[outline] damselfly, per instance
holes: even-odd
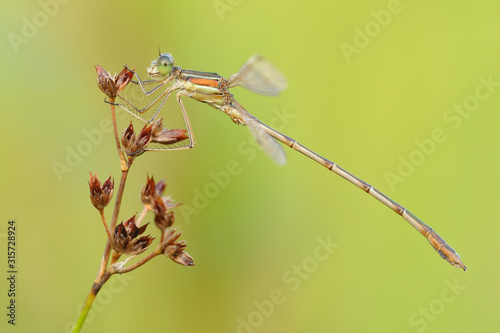
[[[244,109],[234,98],[229,88],[239,86],[258,94],[274,96],[286,89],[287,82],[284,76],[269,62],[259,55],[252,56],[238,72],[227,79],[215,73],[186,70],[174,65],[174,58],[168,53],[160,54],[159,58],[153,61],[147,71],[152,80],[142,82],[136,72],[137,81],[132,81],[131,85],[136,94],[125,91],[117,101],[122,108],[135,117],[145,123],[151,123],[157,119],[170,95],[176,91],[176,97],[179,104],[188,134],[188,139],[176,145],[163,145],[159,143],[151,144],[146,150],[190,149],[196,144],[195,139],[181,97],[188,97],[207,104],[227,114],[234,123],[245,125],[250,131],[256,140],[273,160],[282,166],[286,161],[286,156],[282,148],[274,139],[279,141],[322,165],[363,190],[400,215],[425,237],[439,254],[452,265],[466,270],[466,266],[462,262],[456,251],[450,246],[431,228],[406,209],[372,186],[343,169],[336,164],[314,152],[291,138],[273,129],[260,121]]]

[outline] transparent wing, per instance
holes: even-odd
[[[260,125],[258,120],[244,109],[238,102],[232,101],[237,111],[237,115],[244,125],[246,125],[250,132],[263,150],[267,153],[266,154],[279,165],[285,165],[287,160],[286,155],[283,149],[279,143],[262,129]]]
[[[186,120],[183,116],[178,104],[172,105],[173,104],[166,105],[167,100],[176,87],[175,83],[171,86],[167,80],[153,80],[149,81],[141,81],[144,91],[138,81],[131,81],[119,96],[116,98],[118,123],[120,128],[125,128],[132,122],[137,134],[143,127],[161,119],[162,121],[162,129],[154,139],[147,147],[144,151],[157,151],[187,149],[191,148],[190,146],[189,133],[186,131],[187,127]]]
[[[147,92],[145,94],[138,81],[131,81],[124,90],[117,98],[115,102],[125,111],[135,117],[148,123],[153,121],[161,111],[170,94],[168,90],[169,86],[165,84],[164,80],[154,80],[150,81],[143,81],[142,84]]]
[[[264,95],[275,96],[277,95],[287,88],[288,83],[284,75],[268,61],[259,55],[254,55],[244,64],[238,72],[230,77],[228,81],[230,87],[240,86],[252,92]]]

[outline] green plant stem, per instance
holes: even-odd
[[[73,327],[72,333],[79,333],[81,329],[91,307],[99,291],[104,283],[108,280],[111,275],[106,272],[102,277],[101,281],[98,283],[94,283],[82,307],[79,317],[75,323]]]

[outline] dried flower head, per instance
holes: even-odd
[[[157,183],[155,183],[153,175],[151,178],[148,175],[146,183],[141,190],[141,199],[143,203],[149,210],[153,210],[153,206],[154,198],[162,196],[165,190],[166,186],[165,182],[162,180]]]
[[[122,133],[121,141],[123,149],[127,155],[132,156],[137,156],[142,154],[145,150],[148,145],[151,141],[151,129],[152,125],[145,125],[137,137],[136,137],[133,126],[132,121],[130,124]]]
[[[135,134],[132,122],[130,122],[130,125],[122,132],[121,141],[123,149],[129,149],[131,145],[135,142]]]
[[[142,150],[143,150],[147,147],[151,140],[151,125],[145,125],[137,137],[136,147],[137,151]]]
[[[146,230],[148,223],[139,228],[135,225],[135,216],[134,216],[128,220],[117,225],[114,231],[114,236],[112,242],[113,248],[119,253],[130,255],[136,255],[141,253],[145,251],[154,239],[150,235],[137,238],[136,237],[142,234]]]
[[[155,190],[155,194],[158,196],[162,196],[166,188],[166,183],[162,180],[160,180],[156,185]]]
[[[187,130],[181,129],[175,129],[169,130],[165,129],[161,131],[157,133],[156,133],[152,139],[152,142],[157,143],[163,144],[164,145],[168,145],[172,144],[188,139],[188,137],[186,134]]]
[[[175,220],[174,214],[171,210],[180,204],[173,201],[170,196],[161,197],[167,187],[163,180],[155,184],[154,178],[148,176],[146,183],[141,190],[141,200],[146,208],[155,214],[155,223],[158,228],[163,231],[172,226]]]
[[[172,226],[175,220],[174,213],[173,211],[169,211],[167,206],[165,205],[165,201],[160,197],[156,197],[153,203],[153,211],[155,215],[155,224],[160,230],[164,231],[168,228]]]
[[[131,80],[134,73],[125,67],[116,77],[116,73],[113,77],[101,67],[97,64],[95,67],[98,74],[97,81],[98,85],[102,92],[106,94],[113,101],[123,90],[126,86]]]
[[[183,265],[187,267],[194,266],[194,261],[192,257],[188,253],[184,251],[187,245],[185,241],[175,242],[180,237],[181,233],[177,233],[177,229],[172,229],[169,233],[165,235],[165,239],[164,243],[165,247],[164,254],[175,262],[179,264]]]
[[[89,186],[90,190],[90,197],[91,201],[95,208],[101,211],[108,205],[112,197],[113,193],[114,186],[114,182],[111,178],[111,175],[102,185],[100,182],[96,174],[94,175],[90,174]]]
[[[162,119],[159,119],[152,124],[152,128],[151,132],[152,138],[151,142],[158,143],[165,145],[173,144],[184,140],[188,139],[187,132],[187,130],[183,129],[169,129],[163,128]]]
[[[147,176],[147,180],[145,185],[142,187],[141,192],[141,199],[143,203],[148,209],[148,210],[152,210],[152,204],[154,197],[155,199],[156,185],[153,177],[149,178],[149,176]]]

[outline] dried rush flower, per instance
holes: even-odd
[[[132,156],[136,156],[140,155],[145,152],[146,148],[151,141],[151,131],[152,125],[145,125],[137,137],[136,137],[133,126],[132,121],[130,124],[122,133],[121,141],[123,149],[127,155]]]
[[[164,243],[165,247],[164,254],[175,262],[182,265],[187,267],[194,266],[193,258],[186,252],[184,250],[187,245],[185,241],[175,242],[180,237],[181,233],[175,233],[178,231],[175,229],[173,229],[166,235]]]
[[[108,96],[113,101],[123,90],[126,86],[131,80],[133,76],[133,72],[125,67],[116,77],[116,73],[113,77],[101,67],[97,64],[95,67],[98,74],[97,81],[98,85],[102,92]]]
[[[152,136],[152,142],[159,143],[165,145],[173,144],[184,140],[188,139],[187,132],[187,130],[181,129],[169,129],[163,128],[162,119],[159,119],[152,124],[152,131],[151,129]]]
[[[147,177],[146,184],[142,187],[141,194],[141,199],[145,207],[149,210],[154,212],[155,216],[155,223],[158,228],[163,231],[172,226],[175,220],[174,213],[172,209],[181,203],[174,203],[170,196],[162,197],[164,191],[166,186],[162,180],[156,184],[153,177]]]
[[[95,208],[101,211],[108,205],[112,197],[114,188],[114,182],[111,178],[111,175],[101,186],[101,184],[96,174],[94,175],[90,174],[89,186],[90,188],[90,197],[91,201]]]
[[[145,251],[149,246],[154,239],[150,235],[137,238],[137,236],[141,235],[146,229],[149,223],[142,226],[143,227],[138,228],[135,223],[135,215],[128,220],[117,225],[114,232],[112,243],[114,249],[119,253],[129,255],[137,255]]]

